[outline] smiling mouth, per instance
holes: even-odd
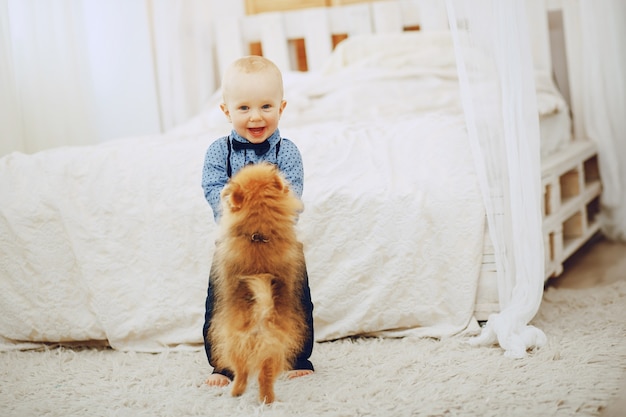
[[[265,128],[264,127],[261,127],[257,128],[250,128],[248,129],[252,135],[257,136],[263,133]]]

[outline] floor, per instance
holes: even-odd
[[[626,280],[626,243],[611,242],[600,235],[592,240],[573,255],[564,265],[564,272],[559,277],[550,279],[546,284],[563,288],[588,288],[593,286],[609,284],[618,280]],[[622,383],[617,400],[600,412],[601,417],[625,417],[626,411],[626,378]]]
[[[569,259],[564,265],[564,272],[558,277],[550,279],[547,283],[547,285],[566,288],[586,288],[598,285],[604,285],[609,284],[618,280],[626,280],[626,243],[614,242],[607,240],[603,236],[599,235],[592,239]]]

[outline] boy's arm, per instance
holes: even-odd
[[[289,182],[292,190],[299,198],[302,198],[304,177],[303,164],[301,155],[298,149],[294,143],[287,139],[283,138],[283,141],[279,155],[278,162],[279,168]]]
[[[226,162],[225,155],[221,145],[224,140],[218,140],[213,143],[206,152],[202,177],[202,186],[206,200],[210,205],[213,211],[215,221],[217,222],[221,214],[220,200],[221,192],[228,180],[225,167]]]

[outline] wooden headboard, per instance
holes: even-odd
[[[332,4],[330,7],[315,7],[303,8],[300,2],[295,10],[294,2],[282,0],[276,2],[256,0],[247,2],[248,12],[255,12],[277,7],[288,10],[219,18],[215,23],[215,41],[216,79],[218,86],[225,67],[239,57],[252,54],[262,55],[271,59],[283,70],[307,71],[321,68],[337,44],[349,36],[374,33],[395,33],[408,30],[448,30],[448,24],[445,0],[381,0],[377,1],[349,0],[309,0],[306,5]],[[580,98],[580,20],[577,0],[525,0],[529,17],[533,23],[532,38],[533,54],[536,68],[554,73],[558,85],[571,107],[574,121],[574,133],[582,131],[583,117],[575,117],[583,110]]]
[[[261,54],[272,60],[283,70],[298,70],[302,71],[319,69],[326,61],[336,44],[347,37],[359,34],[400,32],[406,30],[446,29],[447,25],[444,2],[431,2],[427,3],[416,0],[387,0],[328,7],[319,7],[279,12],[269,12],[246,16],[221,19],[216,24],[216,46],[218,74],[222,74],[226,65],[241,56],[251,54]]]

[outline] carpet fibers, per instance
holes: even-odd
[[[210,371],[203,351],[174,351],[156,354],[114,351],[106,348],[49,347],[35,351],[10,351],[0,353],[0,414],[5,417],[50,416],[271,416],[601,416],[623,395],[620,389],[626,370],[626,280],[609,285],[585,289],[546,289],[541,309],[532,323],[544,330],[549,339],[546,346],[531,352],[525,359],[507,359],[497,347],[470,347],[462,336],[442,340],[424,339],[354,339],[316,344],[312,359],[318,371],[313,375],[291,380],[282,377],[276,384],[277,402],[269,406],[258,404],[258,385],[254,381],[242,397],[232,398],[228,388],[210,388],[202,383]]]

